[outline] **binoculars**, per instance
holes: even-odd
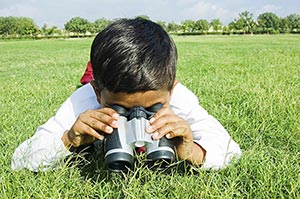
[[[162,104],[154,104],[152,107],[146,109],[140,106],[136,106],[129,109],[123,107],[118,105],[113,105],[112,107],[119,115],[118,124],[118,128],[114,128],[112,133],[106,136],[104,143],[105,163],[108,169],[114,172],[119,172],[128,170],[133,169],[134,161],[135,148],[145,147],[147,156],[146,157],[147,162],[151,169],[164,169],[173,161],[175,156],[174,147],[171,140],[169,140],[164,137],[159,140],[153,140],[151,134],[146,133],[145,130],[148,125],[151,118],[158,110],[162,108]]]

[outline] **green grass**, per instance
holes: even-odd
[[[87,173],[83,172],[77,164],[54,171],[35,173],[25,170],[14,172],[10,170],[10,160],[15,148],[23,141],[33,135],[37,127],[54,114],[64,100],[75,90],[89,57],[89,51],[92,39],[63,40],[19,41],[0,42],[0,94],[0,147],[1,174],[0,181],[0,198],[300,198],[300,127],[299,123],[300,113],[300,35],[277,35],[275,36],[216,36],[174,37],[179,53],[179,58],[177,78],[197,95],[203,107],[224,125],[243,150],[243,155],[239,161],[220,171],[201,171],[194,173],[183,168],[163,173],[150,171],[142,167],[137,167],[132,173],[119,175],[105,171],[101,165]]]

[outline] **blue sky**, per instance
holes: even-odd
[[[255,20],[259,14],[266,12],[274,12],[281,18],[293,13],[300,14],[300,4],[299,0],[242,0],[167,0],[46,0],[0,0],[0,16],[23,16],[32,18],[40,27],[44,24],[51,26],[57,26],[62,28],[67,21],[73,17],[78,16],[88,19],[91,22],[103,17],[109,19],[128,17],[134,17],[140,15],[146,15],[155,21],[159,20],[168,22],[172,21],[179,23],[186,19],[190,19],[194,20],[203,19],[210,21],[215,18],[219,18],[223,24],[227,24],[237,18],[239,13],[247,10],[254,14]]]

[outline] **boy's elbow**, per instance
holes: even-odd
[[[206,156],[202,167],[205,169],[210,170],[208,169],[217,170],[225,168],[231,164],[233,164],[235,160],[237,160],[241,157],[242,153],[242,152],[239,146],[236,142],[231,139],[230,138],[227,147],[221,150],[217,150],[217,147],[211,148],[207,150]]]
[[[19,170],[23,169],[27,169],[31,171],[37,172],[40,165],[40,163],[36,160],[34,160],[32,156],[29,155],[24,151],[19,148],[17,148],[14,153],[11,160],[11,169],[16,171]]]

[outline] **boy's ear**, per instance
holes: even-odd
[[[175,87],[179,81],[175,79],[174,84],[173,82],[173,87],[171,91],[171,96]]]
[[[176,78],[173,84],[173,90],[174,88],[177,84],[179,82]]]
[[[90,83],[92,86],[96,95],[97,99],[97,100],[99,103],[100,105],[101,103],[101,92],[97,83],[95,80],[92,80]]]

